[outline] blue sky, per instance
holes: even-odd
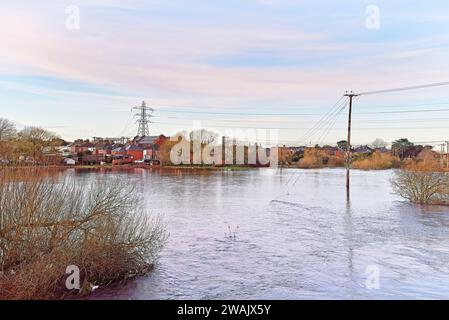
[[[180,129],[190,129],[194,120],[200,120],[204,126],[223,130],[226,126],[235,127],[279,128],[280,141],[288,143],[299,140],[340,97],[345,90],[365,91],[449,80],[449,4],[445,1],[303,1],[286,0],[176,1],[121,1],[115,0],[27,1],[19,0],[1,5],[0,18],[0,116],[14,120],[18,125],[38,125],[52,130],[69,140],[79,137],[131,135],[137,130],[130,119],[130,108],[144,100],[156,110],[151,132],[170,134]],[[406,136],[415,141],[447,140],[445,124],[449,114],[449,87],[407,92],[363,97],[356,101],[354,108],[354,142],[363,143],[382,138],[388,141]],[[345,137],[346,114],[344,110],[329,130],[320,130],[306,142],[334,142]],[[80,11],[80,28],[72,31],[66,28],[66,7],[76,5]],[[369,14],[365,11],[370,4],[379,7],[380,29],[368,29],[365,24]],[[380,113],[394,110],[429,110],[428,112]]]

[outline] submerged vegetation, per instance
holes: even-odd
[[[404,168],[396,172],[391,182],[392,182],[394,192],[404,198],[413,203],[420,204],[428,204],[449,205],[449,173],[443,170],[441,166],[436,162],[415,162],[413,161],[408,163]]]
[[[0,299],[49,299],[60,298],[69,293],[65,286],[66,268],[72,265],[80,269],[80,290],[76,293],[89,293],[94,286],[105,286],[112,282],[119,281],[145,274],[150,271],[167,237],[163,225],[158,217],[154,217],[143,211],[139,205],[140,200],[129,187],[117,181],[107,184],[95,181],[81,185],[54,177],[39,169],[12,169],[0,171]]]
[[[442,204],[446,205],[449,204],[449,177],[447,173],[441,172],[418,171],[402,170],[395,173],[395,176],[393,180],[393,186],[396,193],[411,202],[419,204]]]

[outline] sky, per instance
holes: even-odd
[[[19,128],[28,125],[40,126],[53,131],[68,140],[98,136],[133,136],[138,132],[130,109],[144,101],[155,110],[150,134],[170,134],[198,126],[215,129],[219,133],[237,128],[245,130],[268,129],[276,131],[280,144],[333,143],[346,137],[347,107],[319,122],[348,89],[358,92],[449,81],[449,1],[400,1],[246,0],[209,1],[201,0],[130,0],[10,1],[0,0],[0,117],[14,121]],[[448,139],[449,86],[359,97],[353,104],[353,142],[368,143],[379,137],[387,141],[405,137],[417,142],[436,143]]]

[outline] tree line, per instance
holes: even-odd
[[[18,130],[15,124],[8,119],[0,118],[0,161],[4,164],[46,164],[56,160],[48,156],[51,154],[58,155],[57,148],[68,143],[52,132],[39,127],[33,126],[27,126],[20,130]]]

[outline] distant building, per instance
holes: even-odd
[[[70,158],[65,158],[64,161],[65,164],[68,165],[75,165],[76,163],[76,161],[74,159]]]
[[[441,158],[440,154],[428,148],[424,148],[424,149],[420,151],[416,157],[417,160],[420,160],[426,163],[426,162],[430,162],[439,161]]]
[[[353,149],[353,152],[356,153],[362,153],[369,154],[373,152],[373,149],[366,145],[361,145],[363,146],[359,146]]]
[[[90,152],[94,152],[95,148],[95,144],[92,143],[88,140],[78,140],[76,141],[70,145],[70,152],[73,154],[84,153],[89,151]]]
[[[159,154],[160,149],[162,145],[170,138],[163,135],[153,136],[136,137],[133,143],[142,149],[142,159],[134,159],[137,160],[142,160],[146,159],[151,160],[161,160]]]
[[[119,156],[126,155],[126,148],[123,146],[117,146],[111,150],[111,154],[114,156]]]
[[[374,152],[383,153],[388,153],[391,151],[388,148],[384,147],[380,147],[378,148],[374,148],[373,150]]]
[[[130,145],[125,148],[126,150],[126,154],[130,156],[135,160],[133,161],[139,161],[144,160],[144,148],[143,148],[138,145]]]

